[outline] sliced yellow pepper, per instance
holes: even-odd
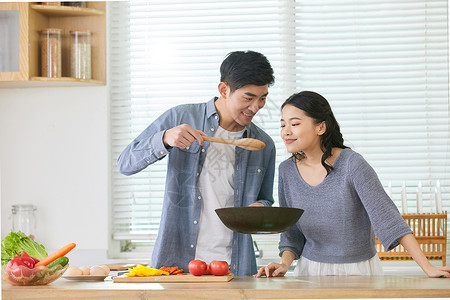
[[[137,266],[131,269],[127,269],[130,271],[124,275],[131,277],[136,277],[153,276],[170,275],[170,273],[159,269],[151,268],[143,266],[139,264]]]

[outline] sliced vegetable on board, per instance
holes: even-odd
[[[162,270],[143,266],[139,264],[137,264],[137,266],[131,269],[127,269],[130,271],[127,273],[125,273],[126,276],[131,277],[136,277],[153,276],[170,275],[170,273]]]

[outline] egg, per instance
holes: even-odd
[[[100,267],[102,267],[105,271],[107,276],[110,272],[110,268],[106,265],[100,265]]]
[[[97,265],[90,267],[90,275],[107,275],[105,271],[106,270],[101,267]]]
[[[82,266],[78,268],[82,271],[83,275],[90,275],[90,268],[87,266]]]
[[[65,275],[83,275],[83,273],[81,269],[77,267],[70,267],[66,270]]]

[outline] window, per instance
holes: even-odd
[[[216,96],[220,64],[227,53],[237,50],[256,50],[266,55],[274,68],[276,81],[270,92],[266,107],[258,113],[256,123],[272,136],[277,146],[277,165],[288,156],[279,137],[280,104],[294,91],[311,90],[321,93],[328,99],[339,122],[347,145],[363,155],[375,169],[387,190],[390,185],[393,199],[400,208],[401,185],[406,182],[409,212],[415,212],[415,196],[418,183],[423,185],[424,212],[433,212],[436,182],[440,181],[444,210],[450,210],[450,171],[448,66],[447,1],[297,1],[289,0],[205,1],[153,1],[109,2],[110,30],[111,140],[112,170],[112,234],[111,253],[115,256],[139,256],[140,251],[147,259],[157,233],[164,190],[166,163],[165,159],[130,177],[120,175],[117,170],[116,160],[121,151],[162,112],[173,106],[183,103],[205,102]],[[263,242],[277,243],[278,237],[272,235],[254,237]],[[270,255],[276,255],[276,247],[272,246]],[[274,186],[276,198],[277,178]]]

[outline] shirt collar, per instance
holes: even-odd
[[[214,115],[217,114],[218,116],[217,110],[216,112],[215,102],[218,98],[219,97],[215,97],[213,98],[207,102],[206,107],[207,118],[209,118]]]

